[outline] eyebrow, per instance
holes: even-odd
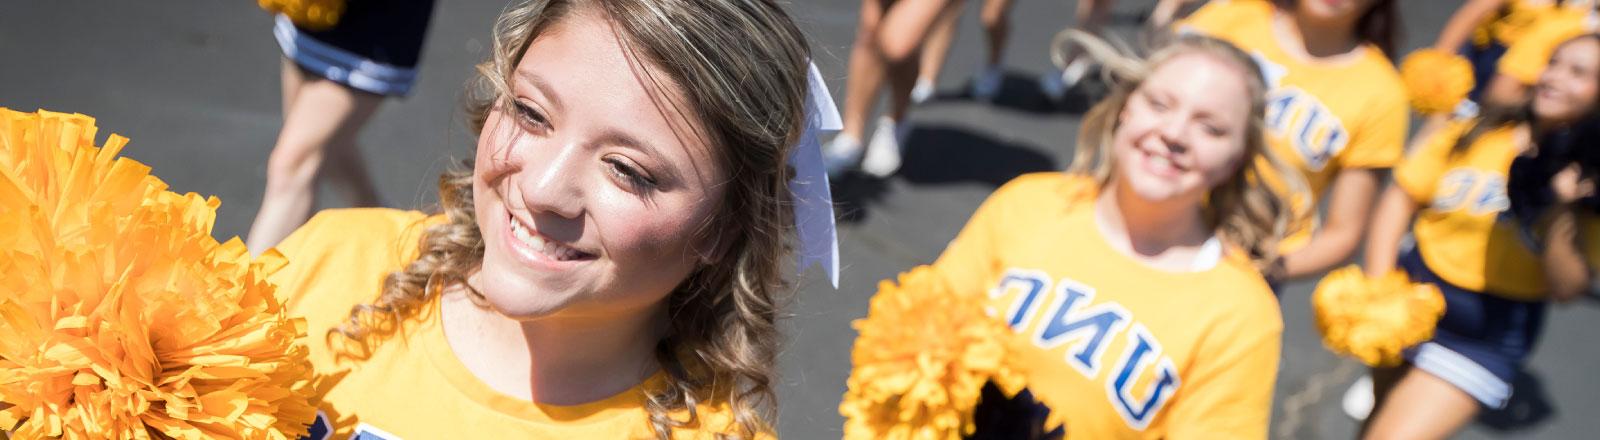
[[[562,109],[563,105],[559,95],[554,92],[554,88],[540,76],[532,72],[519,70],[514,73],[516,77],[524,79],[534,86],[551,104],[556,109]]]

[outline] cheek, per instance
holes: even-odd
[[[596,226],[603,235],[609,257],[618,267],[620,274],[636,274],[647,279],[670,278],[665,281],[675,284],[682,277],[698,263],[697,240],[705,216],[690,212],[693,207],[686,207],[674,214],[661,210],[648,210],[636,200],[615,200],[595,212]],[[671,203],[666,201],[656,201],[662,204]],[[648,279],[639,281],[649,283]]]
[[[1209,141],[1202,147],[1196,149],[1198,167],[1205,179],[1205,185],[1209,188],[1221,184],[1236,173],[1245,160],[1242,140],[1226,139],[1225,140]]]

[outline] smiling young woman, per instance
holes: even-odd
[[[471,167],[440,176],[441,214],[387,210],[342,210],[320,214],[277,248],[291,261],[275,278],[293,313],[308,318],[311,346],[322,413],[315,430],[342,438],[358,433],[379,438],[526,437],[534,438],[767,437],[775,404],[772,390],[787,234],[792,218],[786,161],[804,126],[809,52],[803,36],[777,2],[761,0],[537,0],[515,3],[494,26],[495,52],[480,68],[480,95],[467,108],[479,137]]]
[[[1267,149],[1263,125],[1265,83],[1251,57],[1220,39],[1187,35],[1143,61],[1118,56],[1108,45],[1080,32],[1071,38],[1117,76],[1113,93],[1089,112],[1081,128],[1076,157],[1069,172],[1030,174],[1012,181],[990,196],[933,266],[958,294],[980,295],[1016,333],[1030,393],[1063,420],[1074,438],[1265,438],[1270,409],[1272,378],[1276,373],[1282,324],[1277,302],[1257,268],[1276,257],[1277,242],[1289,220],[1288,204],[1260,183],[1259,176],[1280,164]]]

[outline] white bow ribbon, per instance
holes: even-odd
[[[796,172],[788,185],[794,205],[794,219],[799,241],[798,273],[802,273],[814,264],[823,266],[833,288],[838,289],[840,258],[831,192],[821,150],[821,140],[824,135],[842,129],[842,123],[836,107],[816,65],[811,63],[808,74],[809,90],[805,111],[806,125],[801,137],[791,152],[789,163]]]

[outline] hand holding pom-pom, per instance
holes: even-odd
[[[283,439],[302,437],[315,415],[307,390],[294,384],[309,376],[305,348],[294,343],[304,332],[302,321],[288,318],[265,278],[285,263],[275,252],[253,261],[239,239],[220,244],[210,235],[218,199],[172,193],[139,162],[115,157],[128,140],[112,134],[102,149],[93,145],[96,128],[91,117],[48,112],[22,113],[0,108],[0,231],[0,308],[0,430],[13,438],[176,439],[238,438]]]
[[[852,351],[853,368],[840,411],[846,418],[845,439],[957,439],[974,432],[974,411],[985,384],[992,381],[1010,396],[1022,389],[1021,371],[1011,365],[1011,331],[1004,323],[985,314],[982,295],[952,292],[940,274],[924,265],[900,276],[898,285],[886,280],[880,283],[879,291],[872,299],[868,316],[852,324],[859,333]]]
[[[1445,308],[1444,299],[1437,287],[1426,283],[1411,283],[1403,272],[1393,271],[1380,277],[1369,278],[1356,266],[1352,265],[1331,272],[1319,283],[1312,299],[1316,323],[1323,336],[1324,345],[1334,353],[1355,357],[1370,366],[1392,366],[1401,363],[1403,350],[1431,339],[1436,325]]]
[[[1437,114],[1451,112],[1468,96],[1475,82],[1472,66],[1469,61],[1458,55],[1434,49],[1420,49],[1407,56],[1402,63],[1400,70],[1402,79],[1407,89],[1411,104],[1421,114]]]

